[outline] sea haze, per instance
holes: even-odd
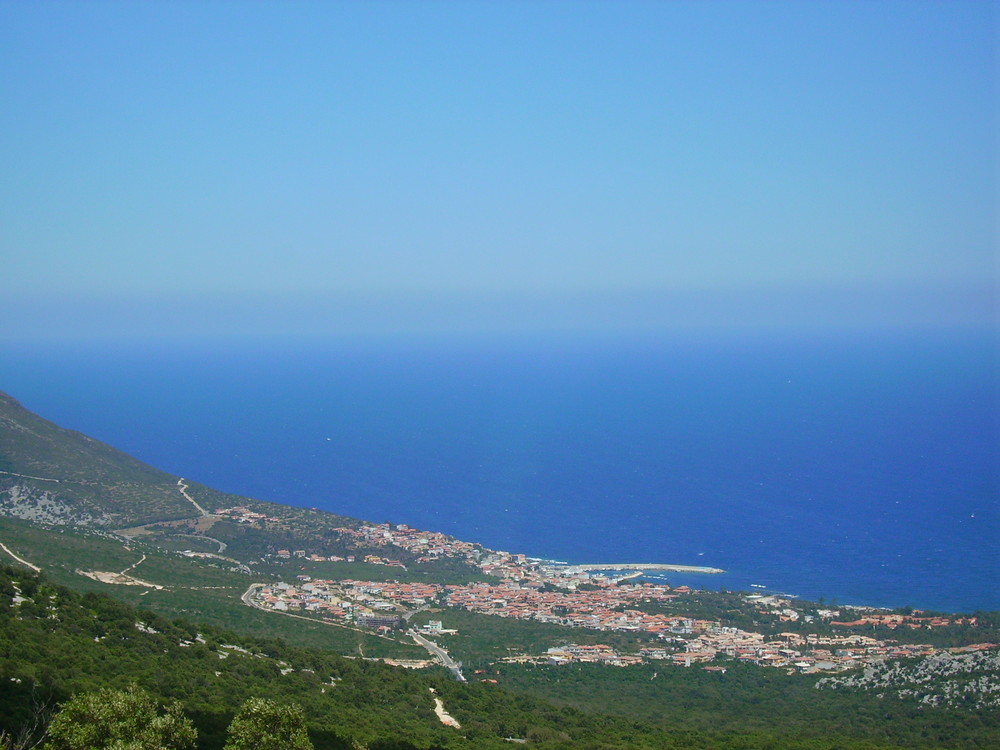
[[[724,576],[669,576],[671,582],[711,588],[760,586],[817,600],[962,611],[1000,608],[997,343],[991,335],[926,335],[738,337],[663,337],[547,339],[450,339],[201,344],[10,347],[0,355],[1,388],[44,417],[91,435],[164,469],[227,491],[379,521],[401,522],[512,551],[573,562],[667,562],[722,567]]]

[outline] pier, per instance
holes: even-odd
[[[723,569],[711,567],[653,563],[615,563],[613,564],[596,564],[553,566],[554,569],[568,573],[582,573],[590,571],[647,571],[652,570],[691,573],[718,574],[725,573]]]

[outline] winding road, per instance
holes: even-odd
[[[415,642],[423,647],[430,653],[444,666],[452,672],[456,679],[461,682],[467,682],[461,671],[461,664],[452,659],[447,652],[438,645],[410,629],[406,633],[413,638]]]
[[[189,486],[185,482],[184,478],[179,478],[177,484],[180,492],[199,512],[201,516],[205,517],[212,515],[195,501],[187,491]]]

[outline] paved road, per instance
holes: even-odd
[[[207,540],[215,543],[219,545],[218,554],[222,554],[224,552],[228,545],[220,540],[214,538],[206,535],[192,534],[175,534],[179,536],[201,540]]]
[[[177,483],[179,490],[183,497],[191,503],[199,512],[201,516],[206,517],[210,515],[206,510],[193,499],[187,491],[189,486],[186,483],[184,478],[179,478]]]
[[[265,609],[253,601],[253,596],[259,588],[263,587],[263,584],[251,584],[241,597],[241,601],[247,606],[257,609]]]
[[[406,612],[403,616],[403,621],[409,622],[412,616],[422,611],[424,611],[430,608],[430,604],[424,604],[417,608]]]
[[[427,639],[410,629],[407,632],[417,643],[429,651],[444,666],[452,672],[457,680],[463,682],[467,681],[461,671],[461,664],[453,660],[446,651],[433,642]]]

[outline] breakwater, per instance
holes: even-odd
[[[616,563],[614,564],[596,564],[552,566],[558,570],[568,573],[582,573],[590,571],[644,571],[653,570],[691,573],[720,574],[726,572],[722,569],[712,567],[651,563]]]

